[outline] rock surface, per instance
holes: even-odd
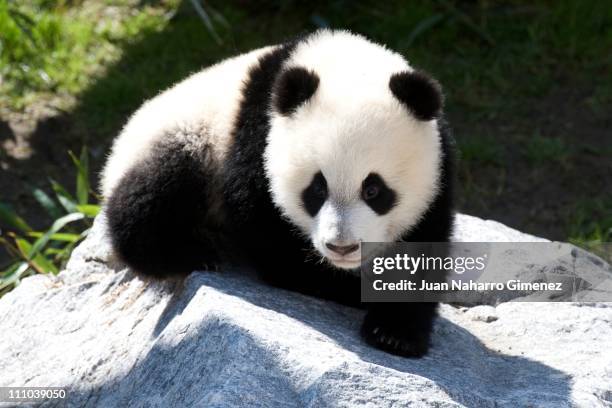
[[[562,283],[562,291],[538,291],[530,289],[516,291],[512,290],[478,291],[471,296],[462,295],[460,303],[466,305],[494,305],[512,300],[529,301],[571,300],[576,301],[612,301],[612,267],[600,258],[569,243],[553,242],[516,231],[500,223],[462,214],[456,216],[454,242],[482,242],[488,257],[486,270],[478,276],[473,277],[476,282],[506,282],[516,280],[526,283],[537,282],[544,283]],[[612,244],[601,248],[608,253],[612,252]],[[459,246],[458,251],[466,248]]]
[[[515,407],[612,406],[612,303],[508,303],[471,309],[442,305],[429,356],[415,360],[392,356],[365,345],[357,333],[364,312],[266,286],[246,274],[233,271],[193,273],[183,282],[146,282],[125,269],[114,267],[99,219],[87,240],[76,250],[66,270],[57,277],[37,276],[25,279],[19,287],[0,300],[0,386],[66,386],[69,398],[61,403],[48,401],[46,406],[206,406],[290,407],[359,406]],[[467,241],[539,241],[500,224],[467,216],[458,216],[456,239]]]

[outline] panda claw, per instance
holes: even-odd
[[[403,331],[393,327],[386,328],[379,326],[369,326],[370,321],[365,320],[362,329],[362,333],[367,343],[377,348],[390,353],[406,357],[421,357],[427,353],[429,346],[429,337],[428,333],[416,331]]]

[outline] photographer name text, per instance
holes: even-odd
[[[562,282],[524,282],[515,279],[504,282],[479,282],[471,280],[466,281],[458,280],[453,280],[449,282],[431,282],[423,281],[417,282],[405,279],[395,282],[386,282],[382,280],[375,280],[373,283],[374,290],[379,291],[434,291],[439,292],[458,291],[501,291],[505,290],[516,291],[563,291]]]

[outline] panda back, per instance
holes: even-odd
[[[224,158],[228,148],[242,98],[243,85],[251,68],[257,64],[259,58],[273,47],[265,47],[218,63],[191,76],[144,103],[133,115],[115,140],[110,155],[102,172],[101,193],[107,199],[124,174],[148,156],[156,144],[163,143],[168,146],[177,144],[185,149],[197,151],[206,147],[214,160],[221,162]]]

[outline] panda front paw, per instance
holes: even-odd
[[[372,314],[368,313],[365,318],[361,330],[362,335],[367,343],[379,349],[395,355],[406,357],[418,358],[424,356],[427,352],[429,348],[429,340],[430,336],[429,331],[420,330],[406,326],[394,324],[393,323],[375,318]]]

